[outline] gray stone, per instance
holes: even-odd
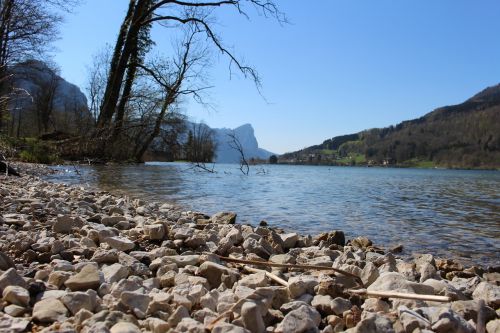
[[[74,227],[74,220],[71,216],[67,215],[62,215],[64,216],[59,216],[56,218],[56,222],[52,225],[52,230],[57,233],[67,233],[71,232],[73,227]]]
[[[294,248],[299,238],[298,234],[296,233],[288,233],[286,234],[281,234],[279,235],[281,238],[283,242],[283,248],[285,249],[289,249]]]
[[[374,332],[381,333],[394,333],[395,331],[390,320],[384,316],[375,313],[369,312],[364,312],[362,316],[362,320],[353,328],[347,330],[346,333],[370,333]]]
[[[100,264],[110,264],[117,263],[119,260],[119,254],[117,250],[115,249],[108,250],[100,248],[98,248],[94,253],[91,259],[91,260]]]
[[[207,261],[200,265],[196,273],[198,275],[203,277],[207,279],[212,288],[216,288],[220,285],[222,281],[222,277],[224,274],[230,276],[238,276],[239,274],[235,271],[231,270],[228,268],[222,265]]]
[[[472,320],[476,321],[478,316],[479,302],[478,300],[466,300],[464,301],[456,301],[451,303],[451,309],[457,313],[466,320]],[[486,323],[487,322],[496,318],[495,310],[488,306],[484,306],[483,311]]]
[[[133,323],[121,321],[112,326],[110,330],[110,333],[141,333],[141,332],[140,328],[133,324]]]
[[[97,289],[100,284],[100,279],[99,274],[97,268],[93,265],[87,265],[82,268],[80,272],[72,276],[64,283],[69,289],[73,291],[77,291],[91,289]]]
[[[362,281],[365,286],[366,287],[370,286],[379,276],[379,272],[377,268],[373,263],[369,262],[367,262],[363,268],[360,277]]]
[[[367,298],[363,304],[362,307],[365,311],[374,312],[389,312],[390,308],[390,305],[386,302],[378,298]]]
[[[175,264],[179,267],[184,267],[189,265],[196,266],[199,264],[200,260],[200,256],[198,255],[178,255],[174,256],[165,256],[164,259],[166,263],[173,263]]]
[[[336,297],[332,302],[332,310],[335,315],[340,315],[344,313],[346,311],[350,309],[351,309],[352,305],[350,301],[346,299],[340,297]]]
[[[284,318],[282,322],[276,328],[275,332],[280,333],[292,333],[313,332],[318,331],[318,327],[321,321],[321,315],[312,307],[307,305],[303,305],[298,308],[289,312]]]
[[[302,275],[290,278],[288,282],[289,284],[288,288],[290,297],[293,299],[301,296],[306,293],[313,294],[314,292],[314,287],[318,284],[318,280],[314,276],[306,275]]]
[[[250,331],[242,327],[227,323],[219,323],[212,329],[212,333],[250,333]]]
[[[64,305],[60,300],[53,298],[42,300],[34,304],[33,313],[33,319],[40,322],[47,323],[58,321],[63,321],[66,319],[68,312],[67,308]]]
[[[457,313],[450,309],[441,307],[423,307],[418,310],[430,321],[432,330],[438,333],[454,332],[459,333],[472,333],[476,331],[464,318],[460,317]]]
[[[74,315],[82,309],[84,309],[93,312],[96,305],[96,301],[97,293],[93,290],[89,290],[86,292],[72,292],[68,293],[61,298],[61,300],[71,313]]]
[[[496,320],[489,321],[486,326],[486,329],[487,333],[499,333],[500,331],[500,319],[496,319]]]
[[[105,216],[101,218],[101,223],[104,225],[109,226],[113,226],[120,222],[125,221],[126,221],[126,218],[123,216]]]
[[[3,294],[3,300],[13,304],[25,307],[28,306],[30,300],[30,296],[28,290],[22,287],[16,286],[7,286],[3,291],[2,296]]]
[[[19,318],[15,318],[9,315],[4,314],[0,312],[0,332],[19,333],[28,331],[27,330],[27,328],[31,321],[23,319]]]
[[[183,318],[176,327],[175,331],[178,332],[200,333],[206,333],[205,328],[203,324],[193,319],[189,318]]]
[[[249,288],[255,289],[258,287],[265,287],[269,285],[269,281],[265,273],[263,272],[258,272],[260,273],[251,274],[245,277],[238,281],[238,285],[243,286],[245,286]]]
[[[486,282],[481,282],[474,291],[472,295],[475,300],[483,299],[489,307],[496,308],[500,307],[500,286],[494,285],[490,283]]]
[[[104,276],[104,279],[106,282],[111,284],[127,278],[130,272],[130,271],[129,267],[123,266],[124,265],[118,263],[114,263],[114,264],[107,266],[103,267],[101,270]]]
[[[10,268],[15,268],[15,264],[11,258],[2,251],[0,251],[0,270],[7,270]]]
[[[3,310],[4,313],[9,315],[13,317],[19,317],[25,314],[27,310],[27,308],[26,307],[13,304],[12,304],[5,306]],[[0,331],[1,333],[1,329]]]
[[[245,328],[249,330],[253,333],[261,333],[265,331],[265,325],[261,313],[257,304],[253,302],[249,301],[250,302],[244,302],[241,308],[241,314]]]
[[[329,315],[333,314],[332,304],[333,300],[332,296],[326,295],[316,295],[311,302],[311,305],[324,315]]]
[[[235,224],[236,220],[237,214],[236,214],[232,212],[221,212],[214,214],[211,218],[212,223],[221,224]]]
[[[127,251],[131,250],[135,247],[135,243],[127,238],[116,236],[113,237],[109,237],[105,239],[105,242],[108,243],[111,247],[116,249],[120,251]]]
[[[26,289],[28,288],[28,286],[26,282],[17,272],[14,268],[9,268],[8,270],[3,273],[0,277],[0,290],[4,290],[7,286],[19,286]]]
[[[137,292],[123,291],[120,298],[121,303],[128,307],[136,316],[138,318],[143,319],[145,318],[148,307],[151,300],[150,296]]]
[[[163,225],[164,224],[153,224],[149,225],[145,225],[144,228],[144,232],[147,238],[153,240],[160,240],[164,238],[165,236],[165,229]]]

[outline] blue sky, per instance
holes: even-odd
[[[256,68],[262,77],[265,100],[259,95],[252,82],[237,76],[229,76],[227,61],[222,57],[215,56],[213,67],[209,70],[210,82],[215,86],[210,92],[210,100],[217,110],[208,110],[191,101],[184,104],[185,113],[196,121],[204,121],[212,127],[235,127],[247,123],[253,124],[260,146],[279,154],[319,143],[328,138],[375,127],[383,127],[420,116],[439,106],[459,103],[488,86],[500,83],[500,0],[376,0],[280,0],[276,1],[292,23],[283,25],[253,14],[250,20],[226,10],[221,12],[217,29],[226,45],[233,48],[238,56]],[[55,61],[60,65],[62,76],[67,80],[83,87],[86,80],[86,66],[91,63],[92,56],[107,43],[113,44],[127,6],[128,0],[87,0],[67,17],[60,40],[56,43]],[[170,45],[168,29],[156,29],[153,35],[158,44],[156,52],[168,52]]]

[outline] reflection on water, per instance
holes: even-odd
[[[85,183],[106,190],[123,193],[148,200],[174,202],[186,209],[197,210],[210,214],[223,210],[237,211],[239,222],[255,224],[264,219],[272,225],[299,232],[312,234],[335,229],[344,230],[349,237],[366,235],[379,245],[388,246],[403,243],[407,252],[430,252],[440,256],[461,258],[464,263],[500,265],[500,173],[487,171],[432,170],[295,166],[265,166],[267,174],[257,174],[257,168],[252,169],[248,177],[241,174],[236,165],[216,165],[216,174],[198,171],[183,163],[152,163],[144,165],[110,166],[102,167],[81,167],[81,176],[70,171],[50,176],[53,180],[71,183]]]

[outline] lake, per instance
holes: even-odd
[[[206,172],[185,163],[148,163],[144,165],[80,166],[78,175],[73,167],[56,167],[64,172],[48,176],[50,180],[74,184],[80,183],[117,193],[124,193],[134,197],[154,201],[172,202],[187,210],[195,210],[210,214],[220,211],[235,211],[238,215],[238,222],[256,225],[262,220],[267,221],[269,225],[300,233],[313,235],[329,230],[343,230],[348,238],[364,235],[371,239],[375,245],[385,247],[403,244],[407,255],[413,252],[432,253],[437,256],[458,258],[465,264],[500,265],[500,171],[478,171],[311,166],[265,165],[251,167],[249,176],[242,175],[237,165],[215,165],[215,173]]]

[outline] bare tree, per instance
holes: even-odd
[[[109,62],[111,58],[111,51],[109,45],[108,45],[94,55],[91,66],[87,66],[87,82],[85,88],[88,100],[90,113],[91,113],[95,121],[97,120],[102,102],[107,78],[109,71]]]
[[[9,73],[9,67],[13,64],[31,58],[39,58],[46,55],[46,51],[50,50],[51,42],[57,38],[58,34],[57,28],[62,19],[61,11],[68,11],[76,5],[77,0],[0,0],[0,95],[5,101],[12,92],[13,85],[4,78],[10,79],[13,75]],[[8,103],[0,103],[0,130],[2,127],[2,119],[5,118],[8,111]]]
[[[137,54],[137,50],[141,49],[140,44],[147,45],[148,31],[154,25],[170,28],[190,27],[190,30],[204,35],[204,42],[213,47],[228,58],[230,70],[235,67],[246,77],[250,77],[259,88],[260,82],[258,74],[253,68],[245,65],[224,45],[221,39],[214,30],[215,22],[213,14],[218,7],[229,7],[234,9],[236,13],[248,17],[246,9],[247,5],[253,6],[258,12],[267,16],[272,16],[281,22],[287,21],[272,0],[230,0],[202,2],[198,1],[158,0],[130,0],[127,13],[122,23],[111,59],[109,69],[109,73],[98,118],[96,136],[103,135],[103,131],[115,128],[115,139],[123,126],[124,109],[131,96],[130,92],[139,69],[147,72],[153,76],[154,70],[141,62]],[[175,103],[168,96],[169,102],[164,101],[167,106]],[[182,94],[166,94],[178,98]],[[182,87],[184,76],[178,85]]]
[[[238,152],[240,156],[240,168],[241,172],[245,175],[249,175],[249,165],[245,157],[244,150],[242,145],[239,139],[234,131],[231,131],[233,132],[227,134],[230,140],[228,143],[230,147]]]

